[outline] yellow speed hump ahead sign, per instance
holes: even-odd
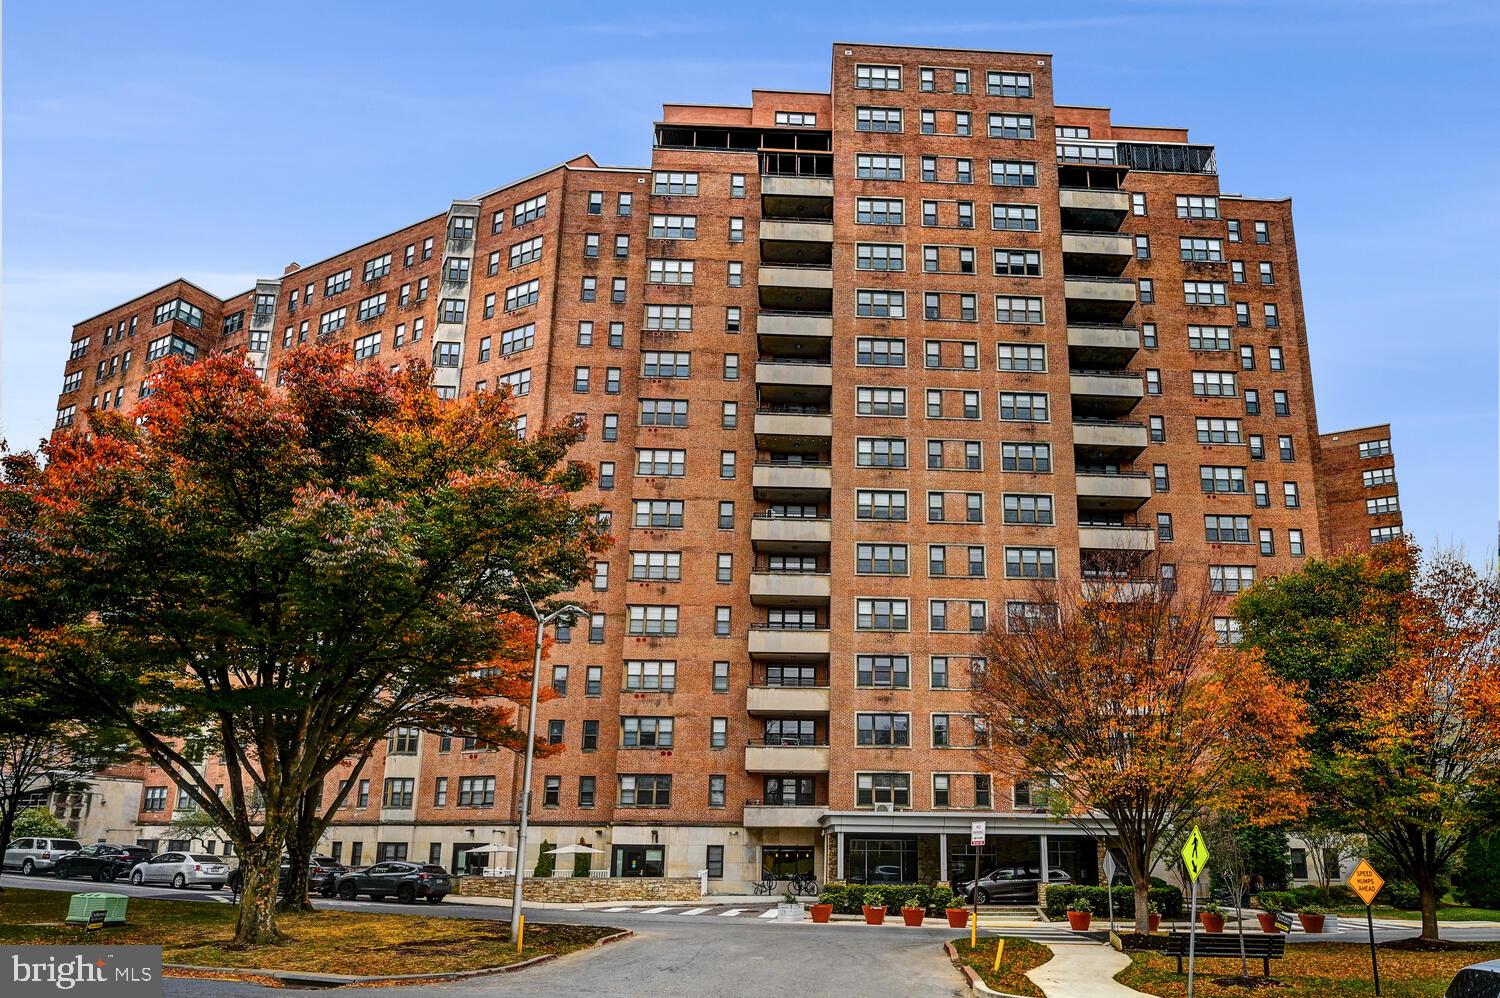
[[[1354,892],[1366,906],[1372,905],[1378,893],[1385,883],[1367,859],[1362,859],[1347,879],[1347,883]]]
[[[1198,826],[1195,824],[1186,843],[1182,848],[1181,855],[1191,882],[1196,882],[1209,858],[1209,850]]]

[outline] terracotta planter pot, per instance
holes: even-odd
[[[1199,919],[1204,929],[1208,933],[1222,933],[1224,930],[1225,920],[1223,915],[1204,912],[1199,914]]]
[[[1085,931],[1089,929],[1091,918],[1091,912],[1068,911],[1067,914],[1071,929],[1077,931]]]
[[[867,905],[863,907],[863,913],[866,923],[870,925],[882,925],[886,914],[886,909],[883,907],[872,907]]]
[[[1276,915],[1262,912],[1257,914],[1257,919],[1264,933],[1277,933],[1279,928],[1276,922]]]
[[[919,908],[904,908],[900,909],[905,926],[922,926],[925,915],[925,909]]]
[[[970,913],[970,909],[964,908],[947,908],[945,912],[950,928],[959,929],[967,928],[969,923]]]
[[[1148,931],[1154,933],[1159,930],[1162,917],[1160,913],[1150,913],[1148,916]]]
[[[1325,920],[1325,916],[1321,914],[1306,914],[1298,913],[1298,919],[1305,932],[1312,934],[1321,934],[1324,930]]]
[[[810,906],[812,921],[819,924],[824,924],[829,922],[834,905],[830,904],[814,904]]]

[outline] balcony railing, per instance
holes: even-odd
[[[776,739],[751,739],[746,742],[747,747],[780,748],[826,748],[830,747],[827,739],[820,741],[814,736],[784,736]]]
[[[758,622],[751,625],[751,630],[772,631],[812,631],[827,630],[829,626],[825,623],[813,622],[809,623],[791,622],[772,623],[768,622]]]
[[[754,411],[758,414],[776,414],[799,415],[830,416],[832,411],[826,407],[790,404],[780,404],[766,405],[762,404]]]
[[[792,800],[780,799],[768,800],[746,799],[745,807],[827,807],[827,798],[821,799],[814,797],[805,799],[801,798]]]
[[[1073,422],[1078,425],[1110,427],[1144,428],[1146,424],[1138,421],[1108,419],[1097,417],[1081,417],[1074,417]]]

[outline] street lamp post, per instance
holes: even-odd
[[[520,801],[520,812],[516,850],[510,935],[511,940],[519,938],[521,920],[526,841],[529,820],[539,682],[545,627],[559,617],[566,614],[575,617],[588,614],[583,608],[570,604],[543,616],[523,587],[522,591],[537,623],[534,641],[534,661],[531,685],[523,780]]]

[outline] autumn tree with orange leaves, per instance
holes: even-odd
[[[1363,833],[1378,850],[1385,878],[1404,877],[1416,886],[1421,897],[1422,941],[1438,943],[1439,880],[1472,840],[1500,828],[1500,576],[1479,572],[1452,551],[1424,559],[1417,547],[1400,540],[1369,551],[1309,562],[1301,570],[1259,583],[1236,601],[1246,645],[1260,649],[1271,668],[1303,689],[1316,725],[1306,741],[1314,757],[1306,780],[1323,825]]]
[[[1038,584],[1028,596],[1030,610],[994,623],[980,644],[987,663],[974,693],[975,706],[988,723],[993,768],[1043,783],[1053,813],[1096,831],[1102,823],[1123,854],[1134,888],[1136,932],[1147,932],[1150,866],[1174,827],[1211,808],[1231,811],[1259,823],[1273,823],[1298,813],[1303,803],[1296,778],[1306,758],[1296,744],[1306,730],[1305,711],[1293,687],[1270,674],[1259,657],[1219,643],[1213,619],[1226,613],[1222,599],[1201,586],[1061,580]]]
[[[36,454],[5,454],[0,482],[0,599],[27,610],[0,635],[0,664],[93,717],[128,730],[152,761],[189,792],[234,842],[246,877],[234,942],[241,945],[278,942],[275,906],[279,862],[295,822],[330,821],[344,794],[299,817],[335,767],[361,764],[396,724],[464,731],[510,747],[525,741],[507,704],[528,695],[532,626],[518,613],[521,583],[540,601],[571,589],[586,577],[593,555],[607,543],[595,508],[578,501],[589,473],[565,457],[581,431],[572,425],[544,428],[517,440],[512,405],[500,394],[437,399],[424,364],[410,361],[401,372],[351,364],[346,350],[315,345],[288,354],[279,386],[265,385],[236,355],[209,356],[195,363],[162,362],[132,420],[92,413],[89,433],[65,432]],[[230,773],[222,800],[184,752],[183,739],[208,740]]]

